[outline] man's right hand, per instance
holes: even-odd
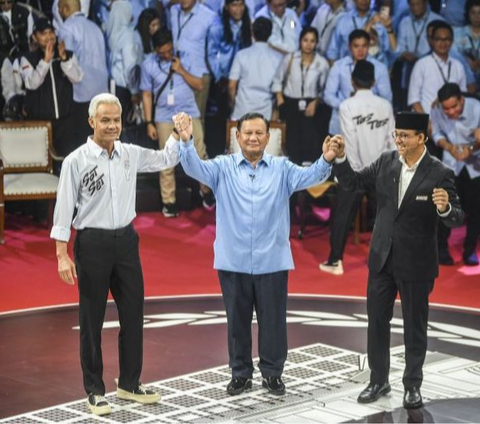
[[[71,285],[75,285],[75,280],[77,277],[75,265],[70,258],[68,254],[63,254],[58,256],[58,272],[61,279],[66,283]]]
[[[56,45],[52,42],[49,42],[46,47],[43,60],[47,63],[48,63],[52,60],[54,53],[54,45]]]
[[[156,127],[154,124],[149,124],[151,123],[147,124],[147,136],[153,140],[157,140],[158,138]]]
[[[183,112],[181,112],[173,117],[175,127],[178,132],[180,137],[182,141],[186,143],[191,139],[193,132],[193,121],[191,117],[187,114]]]
[[[336,135],[332,137],[327,136],[324,141],[322,148],[323,153],[324,157],[327,161],[332,162],[336,158],[342,158],[345,154],[344,149],[345,143],[341,135]]]

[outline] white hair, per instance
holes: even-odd
[[[91,99],[88,111],[90,118],[95,118],[98,110],[98,107],[102,104],[114,104],[118,106],[120,110],[120,114],[122,112],[122,108],[121,104],[119,100],[115,95],[108,93],[100,93]]]

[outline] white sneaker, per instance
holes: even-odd
[[[158,402],[161,398],[160,394],[153,390],[148,388],[140,383],[137,389],[133,391],[127,391],[117,386],[117,397],[124,400],[130,400],[135,401],[142,404],[149,404]]]
[[[333,263],[330,263],[327,261],[323,263],[319,264],[319,269],[322,271],[335,275],[343,275],[344,271],[342,263],[342,259],[338,261]]]
[[[99,395],[89,394],[87,400],[87,404],[89,409],[93,414],[101,416],[103,415],[107,415],[111,413],[111,408],[108,402],[104,396]]]

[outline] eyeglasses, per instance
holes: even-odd
[[[412,134],[400,133],[396,133],[395,131],[391,133],[392,137],[394,140],[398,139],[402,142],[404,142],[409,138],[417,136],[419,134]]]
[[[452,42],[452,38],[448,37],[435,37],[432,39],[436,42]]]
[[[12,4],[14,0],[0,0],[0,4]]]

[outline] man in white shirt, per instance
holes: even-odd
[[[117,397],[145,404],[157,402],[160,398],[159,394],[141,384],[140,377],[142,367],[144,286],[138,246],[138,236],[132,223],[135,216],[136,176],[137,172],[155,172],[175,166],[179,160],[179,150],[178,137],[172,133],[163,150],[145,149],[132,144],[122,144],[118,139],[121,132],[121,105],[117,97],[105,92],[92,99],[89,109],[89,123],[93,130],[93,136],[66,158],[62,165],[51,237],[56,240],[56,253],[60,278],[68,284],[73,285],[78,274],[80,337],[80,353],[84,386],[87,396],[87,406],[94,415],[111,414],[111,408],[105,397],[105,386],[102,375],[103,367],[101,345],[101,334],[108,294],[111,290],[119,313],[120,326],[119,341],[119,378],[117,384]],[[70,258],[67,248],[72,226],[77,230],[74,246],[75,264]]]
[[[379,157],[382,152],[395,149],[395,145],[392,134],[395,127],[393,111],[390,102],[374,94],[372,90],[375,80],[374,65],[365,60],[360,60],[356,64],[352,74],[352,85],[355,92],[354,96],[347,99],[340,105],[339,112],[341,131],[345,140],[346,150],[352,169],[357,171],[369,165]],[[343,256],[349,229],[366,191],[348,192],[340,186],[337,189],[337,204],[332,217],[330,229],[330,253],[328,261],[319,265],[320,270],[336,275],[343,275]],[[375,198],[370,191],[368,195],[371,201]]]
[[[438,23],[433,30],[432,37],[433,44],[432,45],[433,52],[417,61],[414,66],[411,76],[408,94],[408,105],[412,107],[414,111],[421,113],[430,113],[433,104],[437,97],[438,90],[447,82],[453,82],[458,84],[463,92],[467,91],[465,71],[461,63],[457,60],[451,57],[449,53],[453,42],[453,31],[449,23]]]
[[[331,36],[338,20],[345,12],[345,7],[344,0],[325,0],[325,3],[319,7],[311,24],[312,27],[316,28],[319,34],[317,49],[320,54],[325,57]]]

